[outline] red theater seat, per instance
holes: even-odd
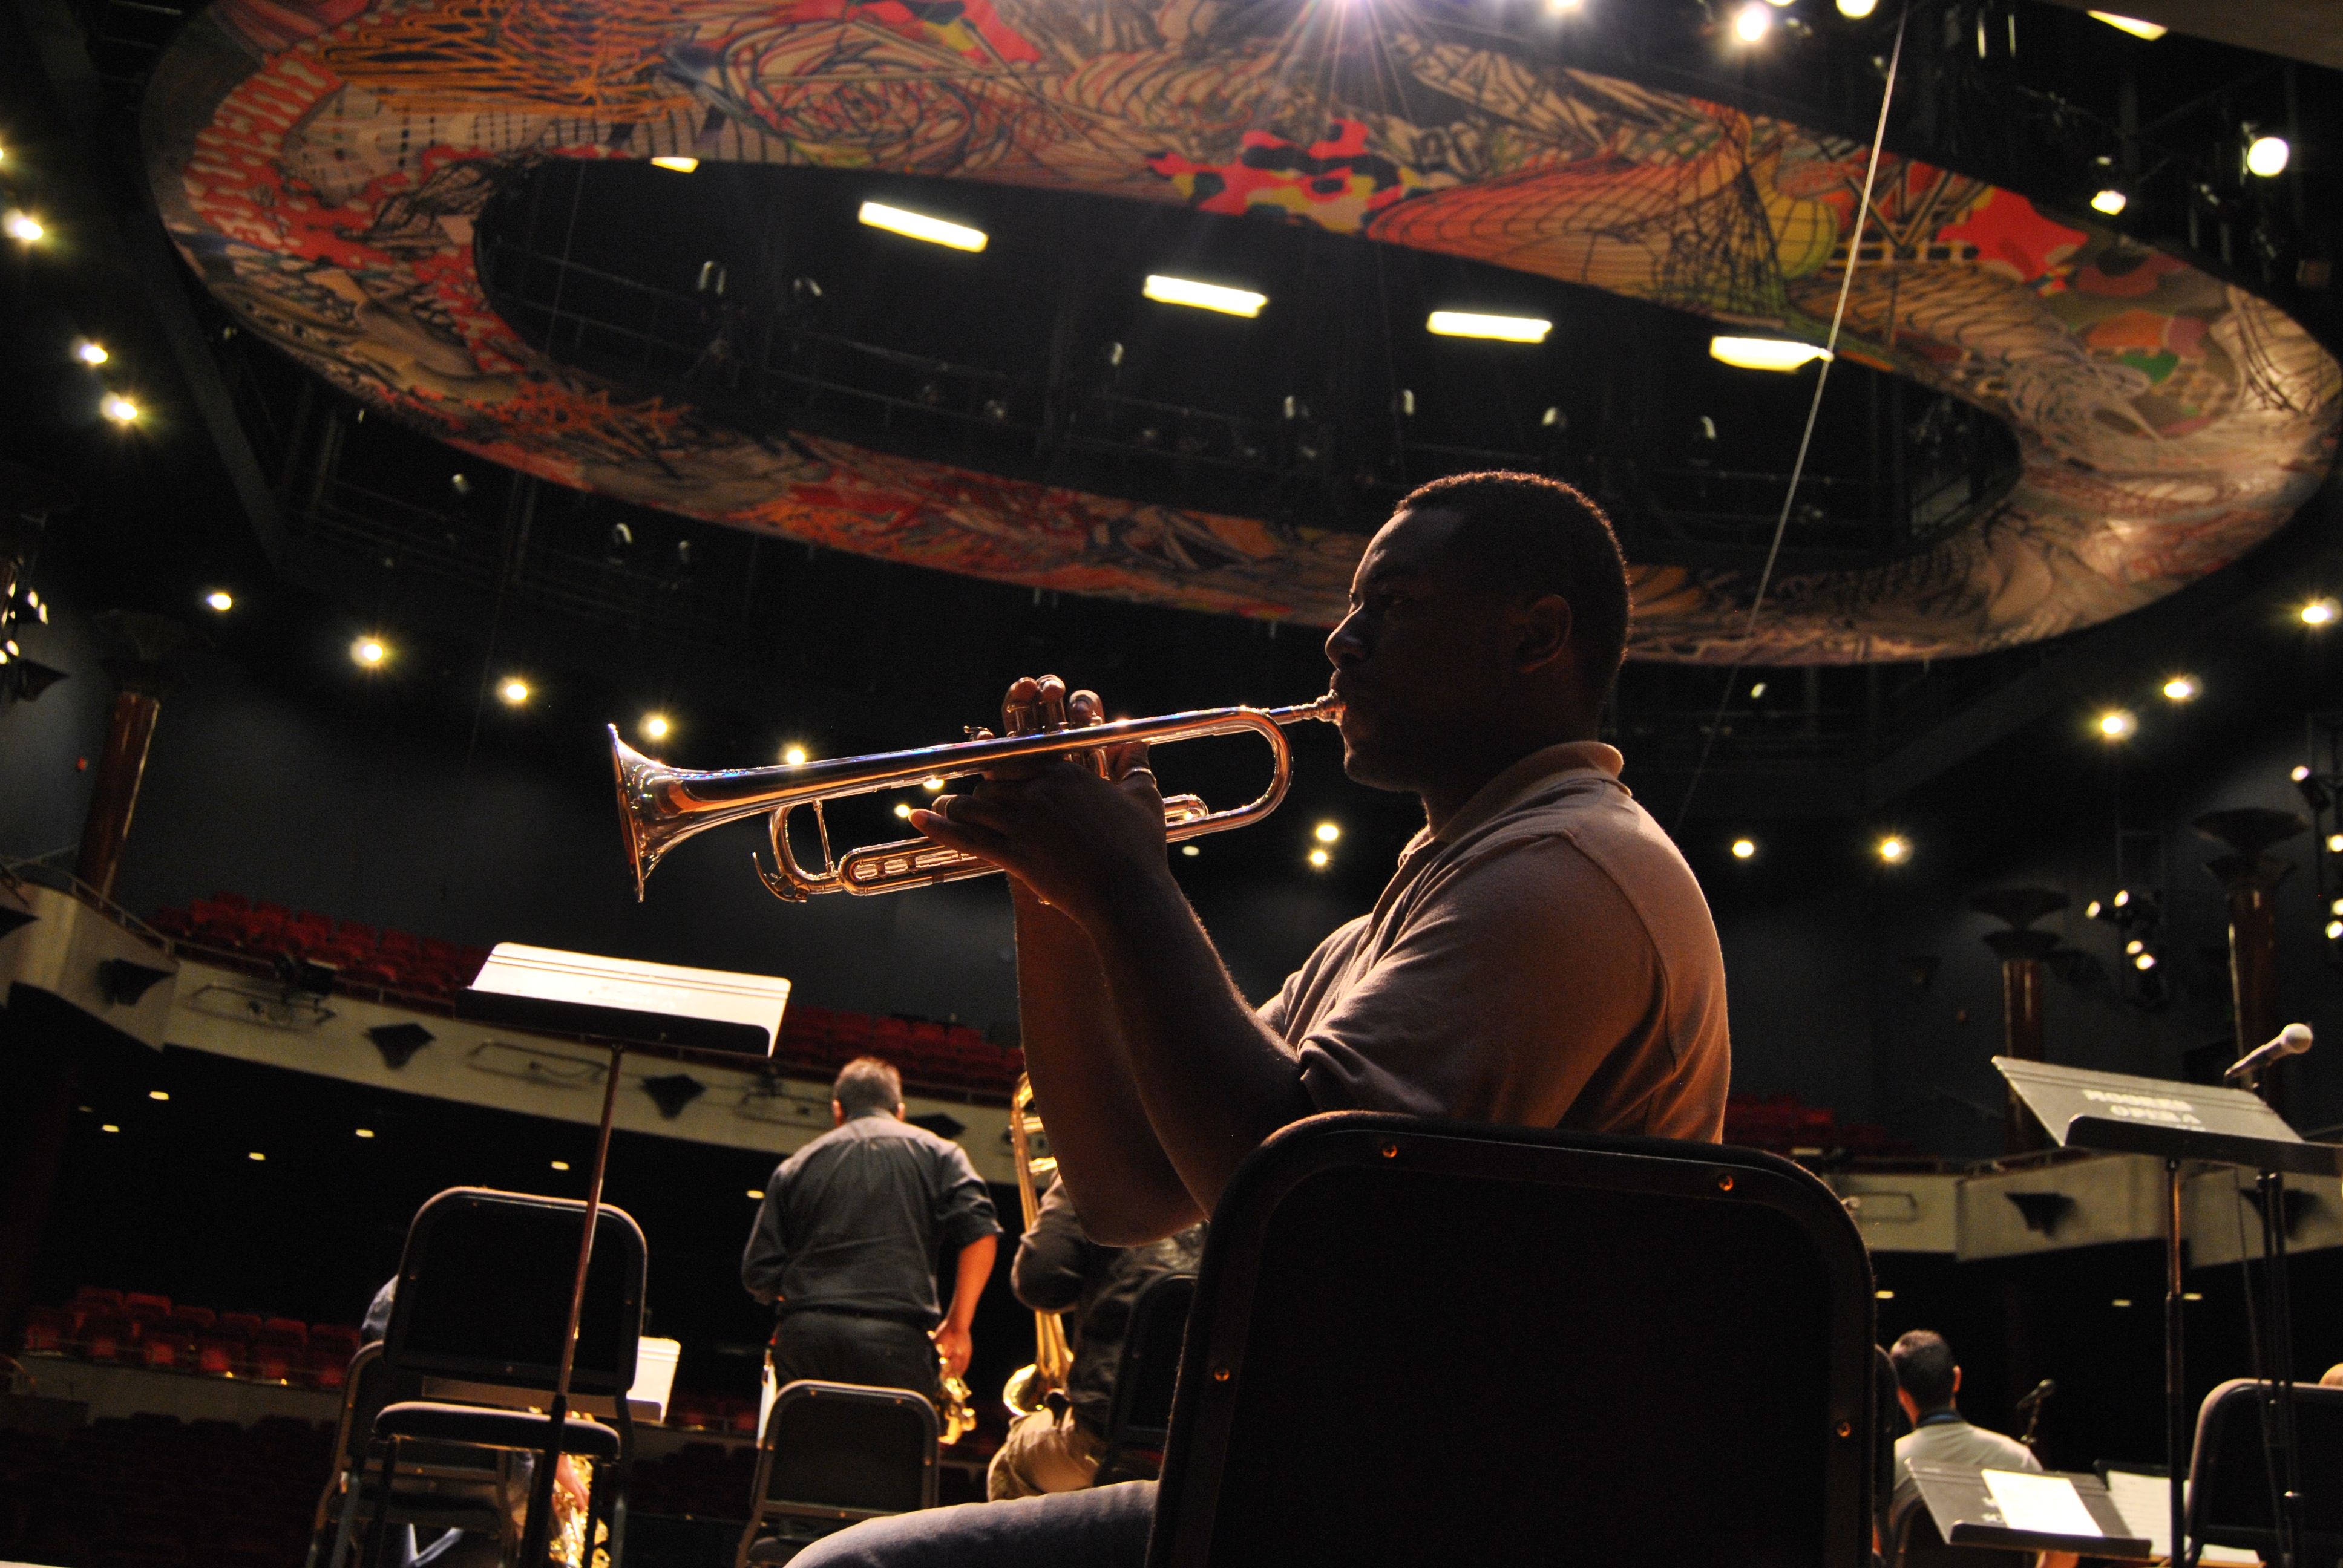
[[[136,1323],[119,1312],[91,1311],[84,1313],[76,1332],[76,1342],[81,1353],[93,1362],[111,1362],[132,1359],[136,1351]]]
[[[74,1314],[68,1308],[35,1306],[27,1308],[22,1348],[29,1353],[66,1354],[74,1332]]]
[[[253,908],[252,900],[245,894],[223,891],[215,893],[207,902],[222,908],[241,910],[248,910]]]
[[[137,1322],[159,1322],[171,1316],[172,1304],[168,1297],[158,1294],[132,1292],[123,1295],[123,1312]]]

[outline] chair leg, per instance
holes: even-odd
[[[347,1472],[346,1488],[334,1534],[332,1547],[324,1568],[342,1568],[346,1559],[363,1487],[364,1463],[362,1460]]]
[[[388,1546],[397,1439],[394,1437],[386,1441],[378,1483],[377,1508],[363,1568],[389,1568]]]

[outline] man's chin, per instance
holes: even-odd
[[[1408,770],[1399,759],[1382,755],[1370,747],[1361,745],[1345,737],[1343,769],[1346,777],[1354,782],[1374,789],[1403,792],[1413,788]]]

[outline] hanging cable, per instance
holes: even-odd
[[[1872,200],[1900,65],[1900,55],[1912,5],[1905,0],[1885,76],[1882,99],[1843,273],[1825,341],[1825,351],[1788,484],[1740,639],[1745,649],[1756,627],[1785,538],[1808,456],[1830,371],[1833,367]],[[1735,658],[1671,828],[1672,836],[1678,835],[1688,814],[1745,662],[1745,656]]]

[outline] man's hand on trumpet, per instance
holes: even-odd
[[[993,770],[970,793],[939,798],[932,809],[913,810],[911,824],[929,839],[998,864],[1047,902],[1087,928],[1138,883],[1168,877],[1162,800],[1142,744],[1129,744],[1088,754],[1011,762]],[[1011,736],[1102,723],[1103,705],[1091,690],[1069,693],[1058,676],[1017,679],[1003,700],[1003,728]]]

